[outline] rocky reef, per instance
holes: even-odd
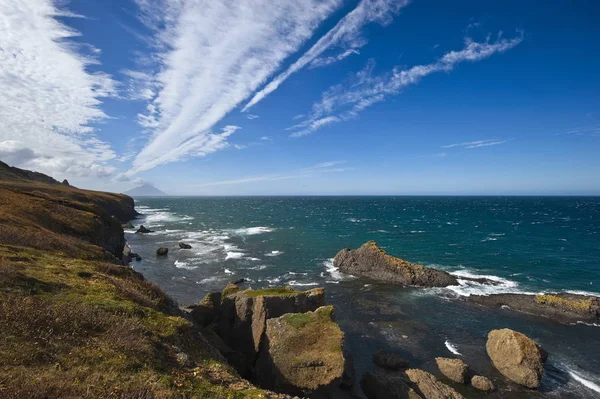
[[[473,295],[469,296],[466,300],[472,303],[493,308],[503,308],[540,317],[544,317],[558,322],[567,324],[579,322],[600,324],[600,297],[580,295],[565,293],[550,293],[536,295],[522,294],[496,294],[484,296]]]
[[[446,272],[416,264],[389,255],[383,250],[373,241],[369,241],[356,250],[346,249],[341,250],[334,258],[334,266],[344,273],[369,278],[378,281],[406,286],[437,287],[444,287],[458,284],[456,278]]]

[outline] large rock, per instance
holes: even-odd
[[[486,377],[482,376],[473,376],[471,380],[471,385],[475,388],[482,391],[486,392],[490,392],[494,391],[495,387],[491,380]]]
[[[159,247],[156,252],[157,256],[166,256],[168,254],[169,250],[170,249],[163,247]]]
[[[488,335],[488,339],[486,345],[486,350],[494,365],[504,376],[513,381],[529,388],[536,388],[539,386],[543,371],[543,365],[547,356],[545,352],[538,344],[523,334],[509,329],[502,329],[500,330],[492,330]]]
[[[333,306],[323,306],[313,312],[286,314],[280,317],[268,319],[266,325],[265,338],[256,365],[256,377],[261,387],[293,395],[304,396],[319,395],[326,396],[330,392],[335,392],[341,385],[345,368],[345,359],[343,353],[343,334],[340,327],[332,320]]]
[[[303,313],[315,310],[324,305],[324,290],[320,288],[304,291],[296,291],[291,288],[271,288],[259,290],[248,289],[241,292],[236,285],[230,284],[223,292],[219,325],[219,334],[228,345],[244,354],[248,360],[253,360],[258,352],[268,319],[279,317],[288,313]]]
[[[368,399],[421,399],[421,396],[419,395],[409,386],[407,381],[397,376],[390,376],[379,373],[375,373],[367,372],[362,376],[360,384],[363,392]]]
[[[373,354],[373,360],[374,364],[380,367],[391,370],[405,369],[409,367],[409,363],[407,360],[396,354],[391,353],[383,351],[378,351]]]
[[[453,358],[446,358],[438,357],[435,359],[439,369],[441,373],[449,379],[460,384],[464,383],[468,370],[468,365],[463,362],[462,360]]]
[[[472,295],[467,298],[467,301],[493,308],[507,308],[511,310],[551,319],[562,323],[569,324],[577,322],[596,323],[600,323],[600,297],[563,293],[549,293],[536,295],[522,294],[496,294],[484,296]]]
[[[405,372],[409,379],[416,387],[417,392],[425,399],[464,399],[464,397],[452,388],[444,384],[431,374],[419,369],[410,369]]]
[[[202,301],[198,305],[194,306],[190,314],[194,321],[195,321],[202,326],[205,327],[209,325],[215,321],[219,315],[221,302],[221,295],[220,291],[215,293],[210,293],[206,294]]]
[[[408,286],[443,287],[458,284],[456,278],[445,272],[415,264],[406,261],[389,255],[384,251],[373,241],[369,241],[356,250],[344,249],[339,252],[334,259],[334,265],[343,273],[370,278],[374,280]]]

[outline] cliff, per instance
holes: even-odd
[[[131,197],[83,190],[43,180],[38,174],[20,173],[2,164],[0,168],[0,383],[0,398],[218,398],[281,398],[285,397],[259,389],[239,377],[218,351],[211,346],[194,323],[186,319],[173,301],[158,287],[144,280],[142,275],[120,264],[118,258],[123,249],[124,239],[120,223],[135,214]]]

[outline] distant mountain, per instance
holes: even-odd
[[[168,194],[164,192],[149,184],[144,184],[144,185],[137,187],[123,193],[132,197],[141,196],[168,196]]]

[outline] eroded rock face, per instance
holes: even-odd
[[[394,377],[378,373],[367,372],[362,376],[360,384],[363,392],[368,399],[418,399],[422,398],[408,385],[408,382],[399,377]]]
[[[539,345],[523,334],[509,329],[503,329],[499,330],[492,330],[488,335],[488,339],[486,345],[486,350],[494,365],[505,377],[521,385],[531,388],[535,388],[539,387],[541,378],[543,371],[543,363],[545,362],[547,355]]]
[[[341,271],[348,274],[370,278],[374,280],[408,286],[443,287],[458,284],[457,280],[451,275],[445,272],[415,264],[406,261],[386,254],[374,241],[369,241],[356,250],[344,249],[339,252],[334,259],[334,265]]]
[[[193,319],[199,324],[204,327],[208,326],[216,320],[218,316],[220,311],[221,299],[221,295],[220,291],[215,293],[207,293],[200,303],[194,307],[190,313]]]
[[[482,391],[486,392],[490,392],[494,391],[495,387],[491,380],[486,377],[482,376],[474,376],[471,380],[471,385],[475,388]]]
[[[224,291],[221,306],[221,315],[219,325],[219,334],[228,345],[244,354],[247,359],[253,360],[258,352],[265,329],[267,320],[289,313],[303,313],[315,310],[324,304],[324,290],[320,288],[304,291],[296,291],[290,288],[278,288],[272,289],[239,291],[239,287],[231,283]]]
[[[410,369],[405,372],[409,379],[416,387],[417,392],[425,399],[464,399],[464,397],[452,388],[444,384],[431,374],[419,369]]]
[[[264,341],[256,365],[256,377],[262,387],[276,391],[300,396],[318,394],[334,391],[340,387],[343,378],[345,366],[345,359],[343,353],[343,334],[340,328],[332,319],[333,306],[323,306],[312,312],[289,314],[267,320]]]
[[[438,357],[435,359],[439,369],[441,373],[449,379],[460,384],[464,383],[468,370],[468,365],[459,359]]]
[[[409,367],[409,363],[407,360],[396,354],[391,353],[383,351],[379,351],[373,354],[373,362],[378,366],[386,369],[393,370],[406,369]]]

